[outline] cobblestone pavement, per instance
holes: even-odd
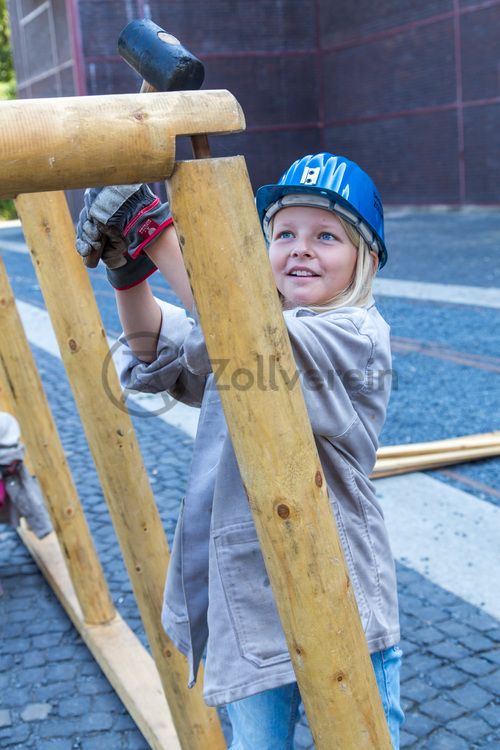
[[[147,750],[148,746],[78,635],[15,532],[7,526],[0,526],[0,701],[0,748],[11,750]],[[400,747],[415,750],[449,750],[500,749],[500,622],[407,566],[398,563],[398,574],[404,658],[402,677],[402,696],[406,719]],[[499,407],[498,370],[469,366],[415,352],[395,354],[400,387],[395,391],[383,436],[384,443],[407,442],[498,429]],[[36,360],[117,609],[145,644],[141,622],[61,362],[35,346]],[[491,364],[500,350],[500,310],[382,298],[380,304],[396,336],[433,342],[481,357]],[[179,503],[187,478],[193,441],[186,434],[157,419],[134,417],[134,423],[167,535],[171,542]],[[471,493],[480,502],[498,506],[500,499],[500,459],[454,467],[450,475],[432,471],[435,478]],[[0,247],[17,297],[34,305],[43,305],[29,258],[12,247],[21,241],[15,231],[1,230]],[[396,266],[398,278],[418,278],[419,268],[413,255],[406,277],[402,246],[416,246],[416,234],[422,235],[424,215],[415,213],[405,222],[400,216],[388,224],[396,250]],[[118,331],[113,298],[99,270],[92,277],[107,332],[112,334]],[[427,267],[433,256],[430,240],[425,246],[422,280],[446,283],[446,265],[440,255],[432,278]],[[480,231],[477,217],[455,215],[455,233],[466,241]],[[486,285],[498,285],[498,246],[492,240],[478,245],[490,255],[491,278]],[[310,750],[313,746],[304,716],[296,732],[296,750]],[[481,277],[466,279],[454,265],[452,283],[481,285]],[[494,214],[483,226],[500,228],[500,214]],[[444,215],[445,222],[436,221],[436,230],[449,227],[450,215]],[[230,731],[222,711],[223,724],[229,740]],[[435,257],[443,246],[436,238]],[[481,540],[472,540],[480,554]],[[159,292],[169,293],[155,280]]]

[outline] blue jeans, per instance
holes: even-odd
[[[293,750],[293,741],[295,729],[298,718],[301,699],[297,683],[292,683],[277,688],[268,690],[229,704],[226,707],[233,729],[233,738],[230,750]],[[402,652],[398,645],[370,655],[389,728],[394,750],[399,750],[399,731],[404,718],[400,703],[400,673]]]

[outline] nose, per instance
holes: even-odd
[[[307,241],[303,239],[298,239],[290,253],[291,257],[312,257],[313,253]]]

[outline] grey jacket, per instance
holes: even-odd
[[[165,592],[162,623],[177,647],[188,657],[190,668],[189,686],[193,686],[201,658],[206,646],[204,697],[208,705],[222,705],[296,680],[227,428],[200,326],[180,309],[159,301],[163,315],[156,361],[147,365],[136,359],[122,336],[120,375],[122,384],[130,389],[149,392],[167,391],[176,399],[201,408],[190,477],[177,524]],[[370,652],[387,648],[400,640],[394,563],[380,505],[368,477],[375,463],[378,436],[384,421],[390,388],[391,363],[388,327],[372,301],[364,308],[345,308],[316,315],[305,307],[283,312],[308,410]]]

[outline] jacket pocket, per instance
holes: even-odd
[[[372,616],[372,614],[365,591],[358,576],[349,539],[342,515],[340,505],[334,497],[332,492],[329,490],[330,504],[334,515],[350,578],[352,584],[361,621],[364,632],[366,633]]]
[[[283,630],[281,624],[253,522],[249,521],[214,533],[214,541],[218,568],[229,612],[242,657],[258,667],[263,667],[281,663],[290,659]]]
[[[184,508],[184,498],[182,498],[172,546],[170,562],[168,567],[164,595],[164,603],[165,607],[170,613],[174,621],[179,624],[187,622],[188,618],[184,593],[182,567],[182,539]]]

